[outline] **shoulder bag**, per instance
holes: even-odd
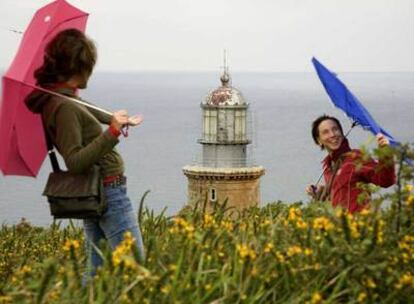
[[[94,165],[89,171],[82,173],[72,173],[68,171],[62,171],[59,166],[52,142],[45,124],[43,123],[49,155],[53,170],[49,175],[43,194],[48,199],[51,215],[55,218],[66,218],[81,219],[98,218],[103,215],[107,208],[99,165]]]

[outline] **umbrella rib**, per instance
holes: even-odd
[[[60,26],[61,24],[66,23],[72,20],[74,20],[80,18],[84,18],[89,16],[90,15],[86,13],[81,15],[75,16],[73,17],[65,20],[57,24],[50,30],[48,32],[44,37],[43,40],[47,39],[53,32],[54,34],[54,30]]]

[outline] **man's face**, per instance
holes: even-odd
[[[318,138],[318,142],[322,145],[330,152],[337,150],[341,145],[344,138],[340,128],[339,127],[336,122],[330,119],[326,119],[319,124],[318,128],[319,134]]]

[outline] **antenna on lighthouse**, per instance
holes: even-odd
[[[220,79],[222,83],[223,86],[229,86],[229,83],[231,86],[231,79],[228,71],[229,69],[229,67],[227,65],[227,51],[228,50],[224,49],[223,56],[224,63],[223,68],[223,74]]]
[[[226,73],[228,72],[227,61],[227,52],[225,48],[223,51],[224,67],[224,72]]]

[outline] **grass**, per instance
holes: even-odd
[[[202,208],[190,207],[173,217],[157,214],[141,205],[139,215],[147,257],[142,262],[133,249],[131,235],[126,235],[123,243],[113,252],[103,246],[102,251],[105,262],[94,279],[83,287],[82,280],[85,264],[83,231],[75,226],[60,227],[54,224],[47,228],[35,227],[25,221],[13,226],[3,226],[0,230],[0,303],[380,303],[414,303],[414,196],[412,167],[402,165],[399,170],[399,181],[393,192],[384,195],[374,194],[371,209],[352,216],[321,202],[287,204],[282,202],[271,203],[261,208],[252,208],[233,214],[223,205],[218,205],[214,213],[206,213]],[[412,151],[407,150],[404,156],[412,155]]]

